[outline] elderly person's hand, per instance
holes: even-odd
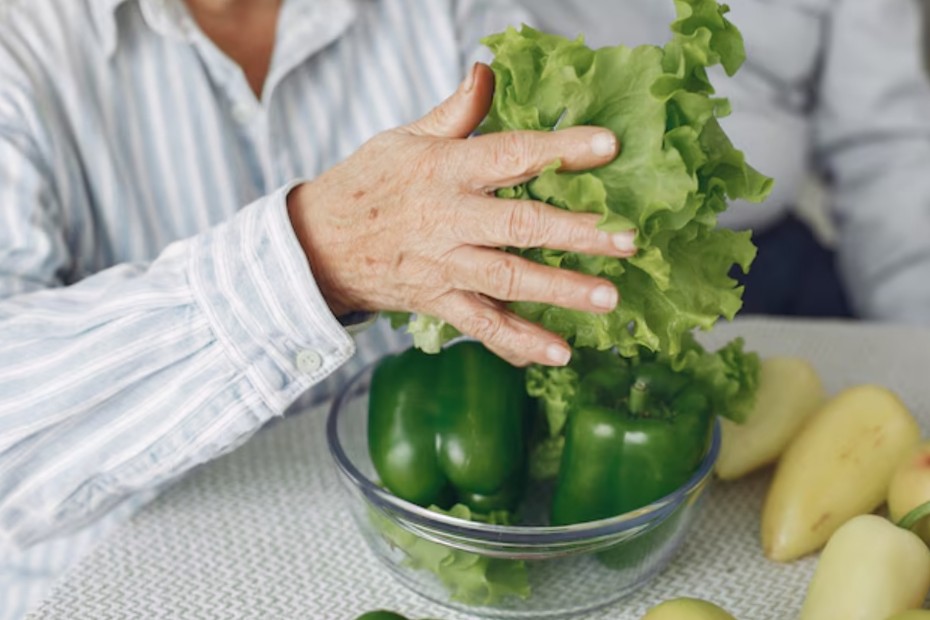
[[[355,310],[399,310],[438,316],[516,365],[534,362],[555,366],[567,363],[571,352],[563,339],[509,312],[504,302],[517,300],[541,302],[591,312],[610,312],[618,302],[618,292],[611,282],[574,272],[540,265],[503,251],[500,247],[543,247],[592,254],[626,257],[634,254],[633,233],[608,234],[595,228],[599,215],[573,213],[535,201],[496,199],[494,190],[524,182],[558,159],[565,170],[581,170],[606,164],[618,154],[617,138],[609,131],[593,127],[577,127],[551,132],[502,132],[467,139],[488,111],[493,91],[493,75],[487,66],[478,64],[455,94],[415,123],[377,135],[346,160],[313,181],[297,187],[287,198],[290,217],[323,295],[336,315]]]

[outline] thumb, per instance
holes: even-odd
[[[473,132],[488,112],[493,95],[494,85],[494,77],[490,67],[482,63],[475,63],[468,75],[454,94],[445,100],[423,117],[407,126],[409,132],[416,135],[450,138],[466,138]]]

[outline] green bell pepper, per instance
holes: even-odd
[[[356,618],[356,620],[412,620],[405,616],[395,612],[387,610],[376,610],[367,612]]]
[[[372,462],[384,486],[397,496],[422,506],[435,505],[446,509],[459,502],[479,513],[514,509],[521,498],[525,484],[526,464],[526,442],[530,400],[525,389],[524,371],[509,364],[475,341],[463,341],[448,347],[437,354],[428,354],[413,348],[382,360],[374,371],[370,387],[368,438]]]
[[[577,400],[569,415],[565,432],[565,443],[551,509],[551,521],[555,526],[607,518],[640,508],[672,492],[686,482],[698,467],[708,449],[714,421],[709,400],[700,385],[684,374],[673,371],[667,364],[651,361],[625,367],[615,366],[587,373],[581,381]]]
[[[356,618],[356,620],[409,620],[407,617],[392,611],[384,610],[376,610],[367,612]]]
[[[366,612],[354,620],[413,620],[407,616],[403,616],[395,611],[390,611],[386,609],[378,609]]]

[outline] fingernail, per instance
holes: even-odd
[[[596,307],[610,310],[617,306],[618,300],[618,293],[615,287],[607,285],[600,285],[592,291],[589,298],[591,303]]]
[[[635,239],[635,232],[631,231],[623,231],[612,235],[611,239],[614,246],[617,250],[624,252],[636,252]]]
[[[563,346],[555,344],[552,344],[547,347],[546,351],[547,357],[550,361],[559,366],[564,366],[571,360],[571,354],[570,350]]]
[[[612,132],[606,131],[602,131],[595,134],[591,140],[591,148],[594,155],[601,157],[605,157],[613,155],[616,151],[617,147],[617,141],[616,137]]]
[[[476,82],[476,76],[478,68],[478,64],[477,62],[473,64],[471,69],[465,79],[463,86],[463,92],[467,93],[471,91],[474,87]]]

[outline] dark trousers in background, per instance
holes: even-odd
[[[745,287],[743,298],[744,304],[740,314],[759,314],[816,317],[853,317],[843,286],[836,268],[834,252],[821,244],[807,225],[796,217],[789,215],[782,222],[760,234],[754,235],[753,240],[758,248],[758,254],[748,275],[743,275],[737,267],[732,275]]]

